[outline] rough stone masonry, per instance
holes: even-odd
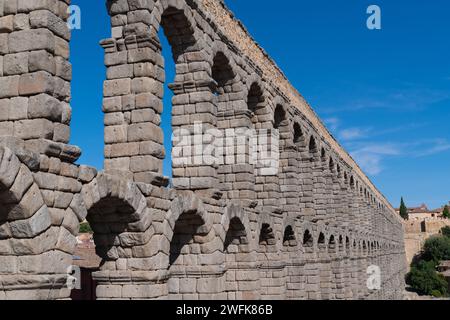
[[[97,298],[102,299],[397,299],[402,297],[406,265],[402,224],[394,209],[329,133],[311,108],[220,0],[109,0],[105,5],[111,18],[112,37],[102,41],[107,71],[103,95],[105,154],[104,172],[76,163],[82,150],[69,144],[71,112],[71,66],[68,60],[71,33],[67,25],[69,0],[0,0],[0,299],[66,299],[71,295],[66,283],[80,222],[87,219],[92,227],[98,255],[102,258],[101,270],[93,275],[98,283]],[[163,159],[170,150],[164,150],[161,126],[162,101],[165,73],[158,32],[161,27],[170,42],[176,67],[175,82],[169,85],[174,94],[172,103],[173,129],[191,130],[195,122],[201,122],[205,130],[243,128],[272,131],[279,138],[280,158],[278,173],[269,175],[255,165],[173,164],[172,185],[162,174]],[[381,290],[370,290],[366,284],[370,264],[381,268]]]

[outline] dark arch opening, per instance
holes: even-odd
[[[203,225],[204,223],[203,219],[195,212],[186,212],[181,215],[177,221],[174,228],[174,234],[170,245],[169,268],[173,265],[178,264],[178,262],[183,263],[180,258],[183,251],[183,255],[196,254],[195,252],[191,252],[191,248],[190,245],[194,243],[194,236],[197,235],[203,236],[203,234],[199,234],[198,231],[199,227]]]
[[[326,152],[324,148],[321,148],[321,157],[322,161],[324,161],[325,163],[326,159]]]
[[[332,158],[330,158],[329,164],[329,168],[330,172],[334,172],[335,168],[334,166],[334,162]]]
[[[103,259],[102,264],[106,261],[114,261],[120,258],[126,258],[122,255],[124,250],[118,250],[121,246],[116,241],[119,235],[128,230],[130,223],[134,223],[139,221],[139,217],[136,217],[134,208],[121,199],[108,197],[101,200],[89,209],[86,218],[93,232],[93,236],[96,246],[95,250],[97,255]]]
[[[294,231],[292,227],[293,226],[287,226],[285,229],[283,237],[283,245],[288,246],[293,246],[297,245]]]
[[[332,235],[331,234],[328,245],[328,250],[330,251],[334,251],[336,248],[336,244],[335,237]]]
[[[262,226],[260,233],[259,242],[260,245],[275,245],[276,243],[275,237],[273,231],[273,230],[269,224],[265,223],[263,223]]]
[[[275,110],[274,117],[274,127],[275,129],[279,129],[281,125],[286,119],[286,113],[282,105],[277,105]]]
[[[263,92],[261,88],[257,83],[253,83],[250,88],[247,99],[247,105],[249,110],[255,114],[257,114],[259,110],[263,108],[265,100],[264,99]]]
[[[339,250],[341,250],[341,252],[344,248],[344,240],[342,235],[340,235],[339,238]]]
[[[313,252],[314,242],[313,236],[312,235],[309,230],[306,230],[303,235],[303,246],[306,252]]]
[[[322,250],[325,249],[326,246],[325,241],[325,235],[322,233],[319,234],[318,243],[318,248]]]
[[[309,143],[309,150],[311,154],[313,154],[317,153],[317,145],[315,140],[314,137],[311,137]]]
[[[214,92],[217,96],[227,93],[231,92],[232,90],[231,86],[233,82],[235,76],[233,71],[230,65],[229,59],[225,55],[223,52],[218,52],[214,58],[213,61],[212,73],[212,77],[217,84],[217,86]]]
[[[224,244],[224,251],[231,253],[229,251],[238,252],[241,245],[248,244],[247,236],[245,228],[241,221],[237,216],[231,219],[228,231],[227,232]],[[236,248],[236,250],[233,249]]]
[[[299,124],[298,123],[294,123],[294,136],[293,141],[294,143],[298,143],[301,142],[302,136],[303,138],[303,133]]]

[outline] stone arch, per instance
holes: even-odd
[[[338,177],[342,177],[342,171],[341,166],[339,162],[339,160],[336,165],[336,172]]]
[[[272,225],[269,221],[266,221],[261,223],[261,225],[259,233],[259,244],[264,246],[271,245],[276,245],[276,239]]]
[[[216,89],[216,94],[220,96],[221,94],[232,92],[231,84],[232,86],[237,80],[238,82],[235,63],[231,55],[225,45],[220,45],[216,43],[213,47],[213,58],[211,66],[211,78],[215,81]]]
[[[274,129],[281,129],[281,127],[285,127],[287,119],[287,110],[285,102],[280,96],[276,96],[273,101],[274,108],[273,111],[273,125]]]
[[[335,162],[331,156],[329,159],[329,169],[331,173],[335,173],[336,165],[335,167]]]
[[[157,34],[160,26],[168,26],[165,22],[172,22],[173,26],[172,25],[173,30],[178,29],[176,34],[179,36],[185,36],[189,33],[192,37],[192,38],[188,36],[192,41],[195,33],[199,30],[191,9],[185,1],[173,0],[160,0],[154,5],[160,10],[151,10],[152,14],[152,25],[156,30]],[[199,34],[191,45],[200,40]],[[169,21],[164,21],[166,19]]]
[[[293,125],[293,143],[295,144],[299,144],[303,143],[304,135],[303,131],[298,121],[295,121]]]
[[[212,53],[209,59],[210,65],[214,67],[214,60],[218,57],[216,56],[220,56],[221,59],[225,59],[228,66],[232,77],[227,77],[233,79],[234,79],[238,81],[241,81],[239,74],[237,71],[239,69],[234,56],[226,44],[218,40],[213,42],[212,47]],[[212,74],[212,69],[211,72]]]
[[[246,228],[242,222],[239,217],[233,217],[230,221],[229,227],[227,232],[224,243],[224,252],[235,252],[235,251],[230,250],[230,246],[236,247],[237,251],[249,251],[247,250],[242,250],[243,245],[248,245],[249,241],[248,240]]]
[[[116,176],[100,173],[96,178],[82,188],[81,193],[82,201],[85,205],[86,211],[86,218],[90,225],[94,233],[94,238],[97,254],[105,261],[114,261],[119,259],[128,257],[124,249],[126,248],[136,250],[148,244],[153,235],[153,231],[151,227],[152,219],[150,212],[147,209],[147,201],[135,183],[129,181]]]
[[[194,254],[192,245],[196,244],[200,245],[212,241],[216,236],[213,228],[212,217],[207,212],[202,201],[192,192],[181,192],[173,201],[167,219],[173,231],[173,235],[169,237],[170,243],[169,268],[181,262],[180,257],[188,256]]]
[[[224,245],[224,252],[227,252],[230,245],[236,246],[237,251],[243,251],[244,245],[248,247],[246,251],[250,251],[251,239],[251,234],[250,223],[248,217],[245,212],[241,207],[234,204],[230,204],[226,209],[226,214],[224,214],[222,220],[222,224],[226,232],[225,236]]]
[[[28,208],[26,207],[32,203],[24,203],[28,199],[24,199],[29,191],[34,193],[30,195],[30,201],[35,202],[41,205],[45,205],[43,199],[38,187],[34,182],[34,179],[30,170],[24,165],[20,161],[16,155],[8,148],[0,146],[0,200],[2,204],[0,215],[0,221],[7,221],[27,219],[35,213],[32,208]]]
[[[339,243],[337,243],[334,235],[330,235],[329,239],[328,240],[328,251],[334,253],[338,250],[338,247]]]
[[[19,158],[7,147],[0,146],[0,242],[2,249],[0,255],[15,255],[17,250],[23,254],[28,251],[31,254],[38,254],[55,248],[37,246],[33,244],[33,240],[41,235],[45,236],[46,231],[51,227],[51,220],[49,211],[45,203],[40,190],[35,182],[32,174],[28,167],[20,162]],[[15,247],[15,239],[20,239],[20,246]]]
[[[309,151],[312,156],[316,156],[319,152],[318,145],[315,137],[311,135],[309,141]]]
[[[161,0],[154,3],[143,1],[134,4],[145,18],[143,21],[121,25],[121,35],[101,42],[107,54],[111,53],[126,59],[119,59],[107,67],[121,70],[131,68],[131,74],[127,80],[130,84],[125,93],[114,89],[118,83],[126,79],[118,76],[105,82],[105,86],[110,88],[104,95],[107,101],[120,100],[127,106],[120,110],[126,119],[125,110],[139,109],[139,116],[134,116],[126,121],[128,126],[118,135],[113,125],[106,125],[105,150],[110,150],[122,143],[131,143],[138,142],[145,145],[144,150],[130,156],[124,161],[126,155],[109,153],[105,160],[105,169],[109,172],[119,170],[132,173],[135,181],[167,186],[169,180],[162,176],[164,159],[169,153],[164,148],[164,139],[168,147],[168,134],[164,138],[161,122],[161,114],[168,109],[163,107],[165,72],[164,60],[162,56],[162,44],[158,35],[161,27],[171,47],[173,59],[176,65],[175,82],[168,85],[174,94],[170,111],[174,114],[182,114],[185,109],[185,102],[176,99],[187,91],[207,92],[211,90],[210,67],[207,63],[200,63],[196,61],[209,61],[202,28],[198,28],[193,9],[185,1],[173,0]],[[129,9],[125,1],[109,1],[111,19],[118,18],[118,13],[127,13]],[[172,120],[173,133],[180,141],[185,134],[176,129],[192,124],[189,117],[180,118]],[[186,174],[173,170],[173,184],[176,189],[189,189]],[[211,123],[215,122],[216,109],[212,107],[203,113],[210,115]],[[204,94],[199,99],[206,103],[213,103],[213,94]],[[174,157],[179,162],[185,161],[177,153]],[[114,108],[106,107],[108,113],[118,111]],[[181,166],[173,161],[170,169]],[[206,182],[198,189],[205,188]],[[199,77],[203,81],[196,81]],[[214,181],[215,176],[209,178]],[[146,8],[147,15],[143,14]],[[112,25],[117,26],[117,21]],[[194,72],[196,77],[194,82]]]
[[[368,242],[365,240],[363,240],[362,243],[363,254],[367,254],[368,252],[369,247],[368,246]]]
[[[337,241],[338,249],[339,252],[343,252],[345,248],[344,238],[346,238],[341,234],[340,234]]]
[[[265,99],[264,100],[265,104],[268,100],[267,95],[265,84],[260,76],[255,73],[250,73],[245,80],[245,85],[246,93],[247,97],[250,94],[251,88],[255,86],[259,87],[260,90],[262,94]]]
[[[326,237],[324,232],[320,232],[318,237],[317,240],[317,248],[320,250],[318,251],[322,251],[326,250]]]
[[[247,82],[247,90],[246,95],[247,107],[249,111],[253,114],[253,122],[257,121],[257,118],[260,113],[264,113],[267,106],[267,99],[266,95],[262,81],[258,79],[251,82],[251,83]],[[247,79],[248,82],[251,79]]]
[[[198,216],[204,223],[198,228],[198,232],[202,234],[208,234],[211,230],[213,226],[212,216],[208,214],[201,199],[198,198],[193,192],[187,191],[182,191],[184,192],[179,192],[175,198],[172,202],[171,207],[166,218],[166,219],[172,228],[173,229],[176,223],[179,219],[181,215],[186,214],[194,214]],[[168,236],[171,238],[172,234]]]
[[[287,225],[284,230],[283,239],[283,244],[284,246],[288,246],[295,247],[297,244],[296,237],[294,229],[295,228],[291,225]]]
[[[201,32],[201,29],[197,27],[196,21],[193,15],[192,10],[185,1],[173,0],[160,0],[155,5],[159,10],[151,10],[152,14],[151,27],[155,29],[151,32],[151,36],[155,37],[159,44],[158,33],[161,27],[162,27],[172,49],[173,58],[176,64],[189,62],[189,59],[184,59],[184,55],[189,52],[198,52],[202,57],[201,61],[209,61],[206,52],[202,49],[206,48]],[[183,81],[184,74],[177,74],[174,82]],[[205,72],[208,70],[202,70]]]
[[[349,253],[350,253],[352,249],[350,238],[348,235],[345,238],[345,248],[348,254]]]
[[[314,239],[313,234],[308,230],[310,229],[306,229],[303,234],[302,240],[303,248],[304,249],[306,253],[310,253],[314,252]]]

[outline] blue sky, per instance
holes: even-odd
[[[314,0],[287,0],[275,2],[267,0],[225,0],[229,7],[277,63],[293,84],[308,101],[341,144],[349,151],[380,190],[396,207],[402,195],[410,206],[425,202],[431,207],[438,207],[450,200],[450,58],[450,18],[450,1],[434,0],[432,5],[424,1],[393,0]],[[83,155],[79,162],[103,168],[103,116],[101,111],[102,87],[105,71],[103,64],[103,51],[97,42],[110,36],[110,28],[103,0],[72,0],[82,11],[82,30],[74,30],[71,44],[73,65],[72,100],[73,115],[71,143],[78,145],[83,149]],[[366,25],[366,8],[372,4],[379,5],[382,11],[382,30],[367,30]],[[164,44],[169,83],[173,78],[173,66],[168,45]],[[165,98],[166,111],[163,115],[163,123],[170,123],[170,93]],[[164,125],[165,136],[170,135],[170,125]]]

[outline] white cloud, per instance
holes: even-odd
[[[372,175],[376,175],[382,172],[383,169],[381,165],[382,158],[380,155],[376,154],[366,153],[357,151],[352,153],[351,153],[353,157],[358,164],[367,174]]]
[[[365,172],[370,175],[379,175],[385,168],[384,164],[387,158],[396,157],[404,157],[413,158],[430,156],[450,150],[450,142],[446,139],[438,139],[440,138],[418,140],[407,142],[371,142],[369,139],[383,136],[392,138],[394,133],[415,129],[428,125],[425,123],[409,123],[405,125],[389,128],[357,127],[342,128],[342,121],[337,117],[331,117],[324,120],[330,129],[335,132],[338,139],[342,141],[352,156]],[[403,95],[399,94],[396,98],[401,99]]]
[[[382,161],[388,156],[398,156],[402,154],[400,147],[396,145],[388,143],[390,144],[375,144],[367,145],[358,149],[357,149],[350,153],[355,160],[367,174],[372,175],[376,175],[382,172],[384,168],[382,165]]]
[[[390,155],[392,156],[397,155],[401,155],[402,153],[401,148],[402,150],[402,146],[397,144],[389,143],[381,143],[379,144],[374,144],[368,145],[358,150],[360,152],[376,154],[383,155]]]
[[[354,140],[364,138],[366,138],[369,133],[372,130],[368,128],[366,129],[358,128],[354,127],[356,128],[350,128],[341,130],[339,133],[339,138],[343,140]]]
[[[324,120],[324,123],[333,131],[337,130],[340,124],[340,119],[336,117],[332,117]]]
[[[429,141],[426,140],[421,142],[424,146],[421,151],[420,149],[416,152],[416,156],[419,157],[429,156],[433,155],[450,150],[450,142],[449,142],[445,139],[437,139]]]
[[[445,152],[450,150],[450,142],[445,139],[430,139],[404,143],[382,143],[366,144],[363,142],[353,143],[353,149],[350,153],[355,160],[368,175],[377,175],[382,172],[385,168],[383,164],[386,158],[393,157],[422,157],[429,156]]]

